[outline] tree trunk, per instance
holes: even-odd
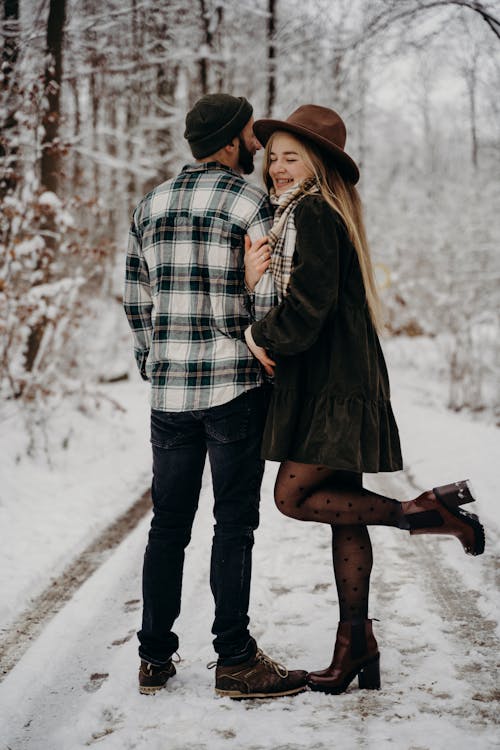
[[[14,101],[17,86],[13,80],[18,56],[19,44],[19,0],[4,0],[4,21],[3,25],[4,41],[2,52],[3,93],[7,114],[1,128],[0,141],[0,163],[2,174],[0,181],[0,200],[9,193],[14,191],[19,177],[18,172],[18,148],[15,142],[15,136],[17,129],[17,122],[15,116],[17,108]]]
[[[268,117],[271,117],[274,109],[276,94],[276,57],[275,38],[276,16],[276,6],[277,0],[268,0],[268,14],[267,33],[268,55],[268,79],[267,94],[266,113]]]
[[[468,82],[468,88],[470,112],[471,145],[471,156],[474,169],[477,169],[478,165],[478,148],[477,127],[476,104],[476,96],[475,73]]]
[[[220,56],[220,59],[215,66],[215,87],[216,91],[220,92],[224,90],[225,70],[225,64],[222,55],[222,41],[221,37],[224,15],[224,9],[222,3],[218,3],[216,10],[216,26],[217,34],[216,32],[217,45],[216,43],[217,50]]]
[[[203,29],[203,37],[199,62],[199,74],[201,94],[204,95],[215,89],[219,91],[223,88],[223,66],[220,55],[215,60],[215,53],[220,53],[220,42],[219,33],[223,18],[223,7],[221,3],[217,3],[213,11],[212,16],[207,6],[206,0],[199,0],[200,4],[200,13]]]
[[[99,195],[100,187],[100,161],[97,155],[100,146],[100,142],[98,132],[98,128],[100,109],[100,99],[97,82],[97,72],[92,72],[89,79],[89,97],[91,105],[91,120],[92,130],[91,141],[93,153],[92,185],[92,189],[95,195]],[[98,68],[97,55],[93,55],[92,58],[93,67]]]
[[[61,154],[59,139],[60,107],[60,97],[62,78],[63,41],[66,9],[66,0],[50,0],[46,41],[47,61],[44,78],[44,88],[47,102],[42,121],[45,133],[42,142],[41,177],[41,187],[56,193],[58,189],[60,172]],[[47,321],[44,315],[40,320],[31,327],[27,341],[24,364],[27,372],[32,372],[47,325]],[[46,244],[48,255],[53,258],[55,250],[53,235],[55,228],[53,217],[47,217],[47,233]],[[39,283],[47,283],[50,279],[50,261],[42,267],[43,273]]]
[[[61,160],[61,150],[59,140],[59,127],[61,115],[60,106],[60,99],[62,79],[63,47],[64,30],[66,11],[66,0],[50,0],[50,6],[47,27],[46,45],[47,51],[47,62],[45,70],[44,85],[47,104],[42,122],[45,131],[42,143],[41,176],[41,183],[44,188],[57,193]]]
[[[3,4],[4,8],[4,43],[2,53],[2,58],[3,86],[5,90],[10,82],[10,77],[14,69],[18,54],[18,48],[19,42],[18,38],[19,32],[19,0],[4,0]]]
[[[210,49],[212,42],[205,0],[200,0],[200,14],[203,26],[204,34],[204,38],[202,46],[202,55],[199,61],[200,81],[201,94],[205,96],[208,92],[208,52]]]
[[[80,108],[79,81],[75,76],[70,83],[73,97],[74,107],[73,135],[74,143],[78,145],[81,140],[81,113]],[[78,148],[73,151],[72,186],[72,193],[77,196],[82,186],[82,160]]]

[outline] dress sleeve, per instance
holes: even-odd
[[[339,276],[339,219],[333,209],[322,199],[316,196],[308,196],[302,200],[295,211],[296,239],[296,264],[291,275],[287,294],[281,303],[275,307],[261,320],[252,325],[252,336],[257,344],[277,354],[293,355],[308,349],[314,344],[328,314],[337,305]]]

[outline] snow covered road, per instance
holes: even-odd
[[[456,540],[409,538],[405,533],[383,528],[373,530],[375,558],[371,614],[381,621],[375,625],[382,656],[382,691],[359,691],[354,682],[348,693],[337,697],[310,693],[274,701],[239,703],[213,697],[214,673],[205,668],[213,656],[210,631],[212,607],[208,583],[211,512],[211,494],[207,476],[193,539],[187,558],[183,608],[177,630],[181,639],[179,673],[156,697],[140,696],[136,688],[137,663],[135,634],[140,614],[140,566],[149,519],[144,519],[48,625],[0,686],[2,750],[73,750],[95,745],[108,749],[148,748],[162,750],[240,748],[249,750],[311,748],[394,748],[398,750],[485,749],[498,747],[498,639],[495,633],[496,620],[484,617],[484,608],[496,604],[488,597],[493,591],[487,582],[479,611],[477,590],[463,583],[460,571],[465,568],[480,588],[495,561],[488,552],[478,560],[464,556]],[[261,527],[257,533],[252,606],[254,633],[263,648],[288,665],[311,669],[325,666],[330,657],[337,615],[335,590],[331,582],[329,530],[314,524],[300,524],[280,516],[269,501],[276,466],[270,464],[266,473]],[[400,495],[403,491],[401,475],[395,486],[389,480],[371,486]]]
[[[208,582],[212,525],[210,480],[206,474],[199,512],[187,558],[182,612],[176,628],[181,640],[178,674],[157,696],[141,696],[137,690],[137,649],[135,633],[140,623],[140,573],[149,517],[144,519],[102,562],[39,633],[34,633],[32,644],[0,684],[0,750],[76,750],[96,746],[109,750],[300,750],[332,750],[487,750],[500,747],[498,674],[500,623],[499,579],[500,525],[495,457],[500,456],[500,430],[435,407],[426,385],[412,384],[405,375],[393,392],[408,470],[396,474],[365,477],[368,487],[401,499],[414,496],[426,486],[471,476],[479,499],[476,509],[486,527],[486,553],[478,558],[466,557],[456,539],[413,537],[393,529],[373,528],[372,535],[375,559],[370,611],[381,653],[382,690],[360,692],[355,683],[340,697],[311,693],[270,701],[237,702],[213,697],[214,675],[205,665],[214,658],[210,631],[213,607]],[[0,641],[15,640],[12,623],[29,602],[81,555],[82,551],[140,495],[147,482],[149,455],[144,391],[133,385],[112,391],[126,405],[127,413],[71,423],[76,436],[44,474],[42,462],[18,461],[19,449],[10,433],[2,445],[6,469],[1,482],[0,523],[8,532],[0,549],[0,574],[3,592]],[[330,559],[330,530],[318,524],[302,524],[280,516],[271,501],[276,464],[268,464],[264,480],[261,525],[256,534],[251,610],[253,633],[264,650],[290,667],[317,669],[329,664],[338,613]]]

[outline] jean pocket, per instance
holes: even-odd
[[[208,436],[218,442],[223,443],[229,443],[238,441],[246,438],[248,434],[251,415],[251,408],[247,394],[246,392],[229,403],[211,409],[210,418],[206,420],[205,428]]]
[[[151,412],[151,444],[160,448],[167,449],[175,447],[182,444],[186,439],[187,425],[181,423],[185,415],[180,413],[172,413],[153,410]]]

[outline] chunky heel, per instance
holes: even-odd
[[[362,670],[358,674],[358,684],[360,689],[367,689],[371,690],[376,689],[380,689],[381,682],[380,679],[380,661],[378,657],[374,661],[364,666]]]
[[[423,493],[417,499],[402,503],[404,520],[411,534],[442,534],[455,536],[461,543],[466,553],[475,556],[480,555],[484,552],[485,544],[485,538],[484,529],[476,515],[463,510],[460,506],[475,501],[468,479],[451,484],[438,487]]]
[[[380,688],[379,653],[377,643],[373,634],[372,619],[363,621],[341,621],[338,626],[332,662],[328,668],[320,671],[312,672],[307,675],[307,683],[311,690],[336,695],[345,692],[353,680],[358,676],[359,688],[376,689]]]
[[[463,480],[454,483],[437,487],[432,490],[438,499],[450,510],[459,508],[459,506],[474,502],[475,502],[475,498],[472,493],[469,480]]]

